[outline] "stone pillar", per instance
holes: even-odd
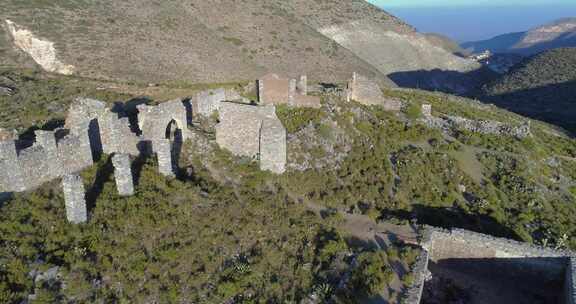
[[[421,109],[422,115],[426,118],[432,117],[432,105],[428,104],[423,104]]]
[[[66,216],[68,221],[75,224],[87,222],[87,211],[84,186],[81,177],[77,174],[67,174],[62,179],[62,185],[64,194],[66,210]]]
[[[47,166],[51,172],[47,173],[51,176],[57,177],[61,176],[62,172],[62,167],[59,160],[58,154],[58,150],[55,136],[54,132],[48,131],[42,131],[38,130],[34,132],[36,140],[35,145],[42,147],[44,150],[45,156],[44,161],[48,162]]]
[[[258,100],[260,104],[264,104],[265,103],[264,96],[264,89],[265,91],[264,85],[264,81],[262,80],[257,80],[258,99]]]
[[[276,174],[280,174],[284,173],[286,169],[287,155],[286,130],[282,124],[278,119],[267,119],[262,122],[260,133],[260,142],[259,153],[260,169],[264,171],[270,171]]]
[[[290,79],[289,82],[288,102],[289,104],[293,104],[296,91],[297,83],[295,79]]]
[[[134,188],[133,177],[131,167],[130,156],[127,154],[115,154],[112,159],[112,161],[114,168],[114,173],[117,189],[120,196],[130,196],[134,194]]]
[[[8,141],[0,141],[0,192],[19,192],[27,190],[23,179],[21,169],[19,165],[17,152],[14,140],[10,140]]]
[[[159,172],[163,175],[168,177],[172,177],[175,175],[173,165],[172,159],[171,142],[167,139],[161,139],[163,140],[158,140],[154,142],[155,147],[155,151],[157,155],[158,161]]]
[[[301,75],[297,86],[297,90],[300,95],[307,95],[308,90],[307,83],[307,76],[305,75]]]

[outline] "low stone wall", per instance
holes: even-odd
[[[402,107],[402,101],[385,97],[379,85],[374,81],[357,73],[353,73],[352,79],[347,83],[347,102],[353,101],[352,100],[365,105],[378,105],[383,107],[387,111],[400,111]]]
[[[512,275],[520,278],[524,275],[530,275],[545,280],[556,280],[565,277],[565,285],[564,290],[565,304],[571,304],[576,303],[576,258],[573,252],[551,249],[507,239],[494,237],[461,229],[446,230],[427,226],[424,231],[421,244],[425,252],[419,258],[413,269],[415,279],[412,286],[407,290],[406,297],[407,303],[414,304],[420,303],[425,280],[428,275],[428,261],[438,262],[445,260],[471,260],[471,264],[476,260],[485,260],[494,261],[495,265],[503,267],[503,271],[509,271],[518,272]],[[426,257],[426,262],[421,261]]]
[[[418,257],[411,271],[413,275],[414,280],[411,287],[408,288],[405,295],[405,304],[420,304],[422,296],[425,282],[428,275],[428,270],[429,254],[427,250],[422,250],[422,253]]]
[[[576,257],[572,256],[569,262],[569,266],[566,271],[565,285],[564,289],[565,293],[565,304],[576,304]]]

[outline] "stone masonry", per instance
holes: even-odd
[[[218,89],[214,90],[204,91],[198,93],[191,100],[192,108],[193,116],[200,115],[207,117],[218,111],[221,102],[227,100],[226,91],[223,89]]]
[[[276,115],[274,106],[256,106],[232,103],[222,103],[219,113],[220,118],[220,122],[216,127],[216,141],[220,147],[227,149],[235,155],[244,156],[259,160],[261,169],[268,170],[281,175],[285,170],[286,160],[286,131]]]
[[[66,216],[68,221],[75,224],[87,222],[87,211],[84,186],[82,180],[80,176],[76,174],[65,175],[62,179],[62,185],[64,194],[66,210]]]
[[[276,119],[266,119],[262,121],[260,136],[260,167],[262,170],[269,171],[276,173],[282,173],[286,171],[287,153],[286,130],[280,121]]]
[[[258,80],[258,93],[259,103],[263,105],[273,105],[286,104],[298,107],[305,107],[320,108],[321,105],[319,96],[308,96],[307,81],[307,76],[301,76],[297,82],[295,79],[284,78],[275,74],[267,74]]]
[[[402,107],[402,102],[395,99],[385,98],[380,86],[374,81],[357,73],[353,73],[352,77],[347,84],[347,102],[354,101],[366,105],[378,105],[384,107],[385,110],[390,111],[400,111]]]
[[[115,154],[112,159],[112,163],[114,167],[114,172],[115,180],[119,196],[130,196],[134,194],[134,185],[132,172],[131,168],[130,155],[126,154]]]
[[[428,268],[428,261],[439,263],[443,261],[471,261],[468,263],[478,263],[475,261],[484,261],[489,262],[509,273],[518,271],[518,276],[529,275],[536,277],[543,282],[565,278],[563,302],[569,304],[575,303],[576,258],[573,252],[549,249],[507,239],[494,237],[461,229],[446,230],[433,227],[426,227],[423,234],[422,242],[423,252],[412,270],[415,278],[412,286],[408,289],[406,303],[417,304],[421,302],[422,292],[426,279],[430,276]]]
[[[174,167],[172,157],[172,148],[171,143],[167,138],[162,140],[158,140],[154,142],[154,151],[156,152],[157,156],[159,171],[161,174],[167,177],[174,177]]]
[[[424,118],[423,120],[426,125],[431,128],[442,129],[447,131],[458,130],[458,129],[481,134],[510,136],[522,139],[531,136],[531,128],[529,122],[516,126],[496,121],[484,120],[473,120],[458,116],[442,115],[438,117],[431,116],[431,105],[428,110],[423,107],[428,105],[423,105],[422,111]]]
[[[19,192],[33,189],[48,181],[61,177],[66,174],[78,172],[93,164],[86,124],[81,124],[73,129],[65,136],[57,140],[55,131],[35,131],[36,140],[32,146],[17,152],[14,140],[0,142],[0,192]]]
[[[162,103],[156,106],[139,105],[137,107],[139,111],[138,122],[144,139],[151,142],[154,150],[158,141],[161,141],[167,138],[168,127],[175,121],[176,127],[181,131],[182,141],[184,141],[188,138],[188,113],[183,100],[179,99],[171,101]]]

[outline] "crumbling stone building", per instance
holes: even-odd
[[[274,106],[260,107],[237,103],[224,103],[228,99],[242,99],[234,90],[219,89],[199,93],[194,100],[194,106],[181,99],[166,102],[155,106],[137,105],[138,117],[129,117],[120,110],[116,112],[107,107],[105,103],[94,99],[78,98],[72,104],[66,119],[65,128],[54,131],[35,131],[36,138],[32,146],[22,149],[17,149],[16,140],[9,132],[3,132],[0,142],[0,194],[4,197],[6,193],[30,190],[54,179],[61,178],[67,211],[67,217],[70,222],[79,223],[87,221],[87,215],[84,186],[78,173],[89,166],[103,154],[113,155],[112,162],[119,195],[126,196],[135,193],[131,167],[131,157],[156,153],[160,173],[169,177],[176,176],[177,160],[182,144],[189,136],[188,126],[193,109],[202,115],[209,115],[216,111],[220,113],[220,123],[217,127],[217,141],[221,146],[230,150],[235,154],[258,158],[262,169],[278,173],[284,172],[286,163],[286,130],[276,116]]]
[[[447,230],[426,226],[421,243],[423,250],[413,270],[414,276],[414,283],[408,291],[406,303],[413,304],[421,303],[425,297],[432,297],[444,289],[443,283],[450,282],[448,287],[453,294],[455,285],[458,290],[474,290],[468,296],[467,303],[503,304],[508,303],[562,303],[569,304],[576,303],[576,258],[573,252],[544,248],[503,238],[499,238],[460,229]],[[433,303],[434,299],[426,298]]]
[[[216,127],[216,141],[220,147],[227,149],[235,155],[250,157],[259,160],[261,169],[270,171],[279,174],[285,172],[286,160],[286,130],[276,115],[274,106],[254,106],[227,102],[221,104],[219,112],[220,123]]]
[[[398,100],[385,97],[379,85],[374,81],[357,73],[353,73],[352,77],[347,84],[347,102],[354,101],[366,105],[377,105],[381,106],[388,111],[400,111],[402,107],[402,102]]]
[[[0,141],[0,192],[20,192],[33,189],[42,184],[69,174],[78,172],[92,165],[93,162],[88,134],[88,126],[84,123],[70,130],[46,131],[35,131],[35,140],[32,146],[18,151],[16,150],[16,140]]]
[[[298,107],[302,107],[321,108],[321,103],[320,98],[316,96],[309,96],[308,93],[307,76],[301,76],[299,80],[284,78],[276,74],[271,73],[264,76],[257,81],[257,86],[259,103],[263,105],[273,105],[286,104]]]

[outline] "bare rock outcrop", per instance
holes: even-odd
[[[13,39],[15,45],[22,51],[26,53],[39,65],[46,71],[66,75],[70,75],[74,73],[75,67],[64,63],[58,59],[56,50],[53,42],[35,37],[32,32],[19,26],[10,20],[6,20],[6,26]]]

